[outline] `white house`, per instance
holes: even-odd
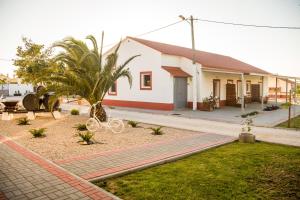
[[[1,74],[0,75],[0,79],[2,80],[6,83],[0,84],[0,96],[10,96],[19,95],[21,96],[31,92],[33,92],[33,86],[30,84],[23,84],[20,79],[14,77],[12,78],[7,77],[9,76],[5,76]]]
[[[126,79],[119,79],[104,98],[103,105],[120,106],[150,109],[170,110],[187,107],[201,109],[203,106],[203,99],[212,95],[219,99],[218,104],[219,108],[226,105],[240,104],[244,106],[243,102],[261,101],[261,98],[268,95],[268,78],[270,73],[230,57],[202,51],[197,51],[193,52],[191,49],[132,37],[128,37],[121,42],[119,53],[118,65],[133,55],[142,55],[134,60],[129,64],[129,68],[133,77],[133,83],[131,89]],[[115,47],[105,53],[105,56],[112,52]]]

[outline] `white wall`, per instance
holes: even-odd
[[[25,91],[29,92],[33,92],[33,86],[30,84],[9,84],[8,89],[9,87],[9,96],[12,96],[16,93],[14,92],[18,92],[18,91],[23,95],[27,92]]]
[[[130,88],[127,79],[121,77],[117,82],[117,95],[115,96],[106,94],[105,99],[115,100],[136,101],[148,102],[163,103],[173,103],[173,79],[168,72],[161,68],[162,64],[161,59],[161,53],[155,50],[145,46],[133,40],[129,39],[125,39],[122,43],[120,47],[119,52],[118,65],[124,62],[131,56],[140,54],[141,56],[135,59],[128,65],[133,78],[132,88]],[[152,90],[140,90],[140,72],[144,71],[152,71]]]

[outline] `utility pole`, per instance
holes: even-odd
[[[291,122],[291,104],[292,106],[291,97],[291,91],[290,89],[289,100],[288,115],[288,128],[290,128]]]
[[[191,26],[191,32],[192,48],[193,56],[192,54],[193,71],[192,89],[193,97],[193,109],[194,111],[197,110],[197,101],[198,103],[197,92],[198,92],[197,87],[198,84],[197,83],[198,80],[197,75],[198,74],[196,62],[195,57],[195,46],[194,29],[194,19],[192,15],[191,15],[189,19],[187,19],[184,16],[180,15],[179,17],[183,20],[184,20],[188,22]],[[186,20],[190,20],[188,21]]]

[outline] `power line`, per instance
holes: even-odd
[[[169,27],[180,23],[184,21],[185,20],[180,20],[178,21],[177,21],[173,23],[157,28],[146,32],[141,34],[136,35],[133,37],[140,37],[151,33],[156,32]],[[117,43],[112,43],[104,46],[103,46],[104,48],[110,46],[114,45],[115,44]]]
[[[238,23],[228,22],[222,21],[218,21],[206,19],[196,18],[197,19],[193,19],[195,20],[207,22],[211,23],[215,23],[229,25],[241,26],[250,27],[261,28],[265,28],[282,29],[300,29],[300,27],[281,26],[277,26],[263,25],[248,24]]]

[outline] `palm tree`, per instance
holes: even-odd
[[[91,105],[99,101],[100,101],[96,108],[96,115],[100,121],[106,121],[107,117],[101,103],[107,92],[120,77],[126,77],[131,87],[132,83],[132,77],[130,71],[126,66],[139,55],[132,56],[121,65],[117,66],[118,52],[121,42],[118,44],[113,53],[107,56],[104,65],[102,61],[103,32],[100,51],[98,47],[96,39],[91,34],[85,38],[92,42],[93,48],[90,50],[86,43],[80,40],[77,40],[71,37],[66,38],[61,41],[54,43],[53,47],[59,47],[65,50],[54,57],[55,60],[64,64],[52,71],[52,75],[47,78],[51,84],[47,85],[47,90],[51,91],[55,91],[56,97],[66,95],[78,95],[88,101]],[[90,114],[92,117],[93,110],[92,108]]]

